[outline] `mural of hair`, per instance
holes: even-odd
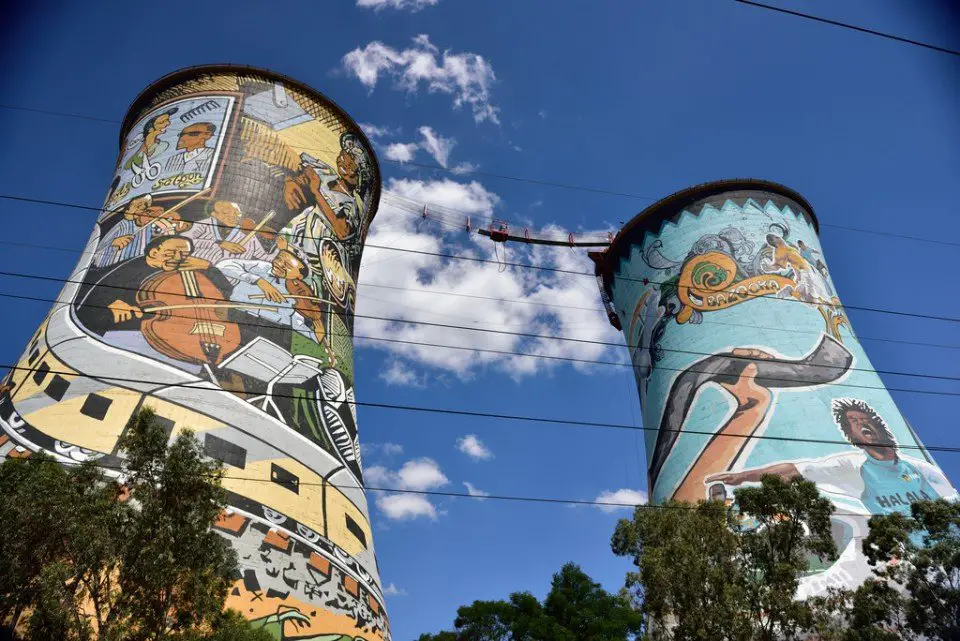
[[[841,428],[847,440],[851,440],[849,434],[850,427],[847,415],[848,411],[857,411],[866,414],[871,422],[878,427],[881,432],[885,435],[890,442],[897,443],[896,439],[884,420],[872,407],[862,400],[850,398],[841,398],[833,400],[831,404],[833,417],[836,422]]]

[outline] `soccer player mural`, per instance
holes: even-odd
[[[958,496],[898,410],[851,329],[820,250],[817,221],[809,204],[798,193],[777,184],[759,180],[730,180],[693,187],[657,202],[626,224],[607,251],[592,254],[612,324],[624,330],[634,369],[645,425],[659,427],[646,435],[649,488],[653,501],[715,499],[732,501],[735,488],[758,482],[764,474],[809,478],[838,508],[831,525],[840,553],[836,563],[814,566],[799,586],[801,597],[820,593],[830,586],[853,587],[870,574],[859,544],[870,515],[909,511],[911,501]]]
[[[363,241],[378,206],[380,186],[379,169],[368,141],[353,120],[324,96],[298,82],[268,71],[232,66],[187,68],[156,81],[135,100],[122,127],[120,156],[108,194],[83,257],[52,310],[0,391],[0,456],[28,456],[37,451],[49,452],[65,463],[96,459],[109,470],[120,462],[116,445],[129,419],[142,407],[152,408],[172,437],[185,428],[195,430],[209,455],[224,462],[230,507],[213,527],[237,549],[241,569],[227,603],[281,639],[384,641],[390,636],[364,492],[355,407],[352,343],[353,311]]]

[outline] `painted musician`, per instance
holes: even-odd
[[[237,258],[247,260],[269,260],[270,256],[263,246],[257,233],[252,233],[254,226],[251,220],[243,217],[241,209],[237,203],[224,200],[219,200],[212,203],[209,210],[209,217],[199,221],[185,234],[194,244],[193,256],[207,261],[212,264],[216,264],[227,258]]]
[[[301,170],[295,175],[287,179],[284,186],[284,198],[289,209],[303,213],[291,222],[296,237],[317,239],[330,236],[329,229],[338,240],[343,241],[351,238],[359,232],[360,214],[358,199],[362,202],[373,178],[373,170],[368,156],[354,134],[346,133],[341,138],[341,150],[337,157],[335,170],[325,163],[305,153],[301,154]]]
[[[318,296],[307,283],[309,272],[307,264],[287,249],[279,251],[272,261],[227,259],[217,264],[217,269],[233,283],[231,301],[251,305],[240,309],[251,315],[269,320],[290,328],[302,335],[319,343],[323,341],[326,335],[323,319],[324,309]]]
[[[143,255],[145,248],[155,236],[171,235],[181,233],[190,227],[190,223],[184,222],[176,212],[168,212],[162,207],[153,205],[152,197],[148,194],[130,201],[123,213],[122,218],[106,235],[100,243],[100,249],[94,259],[94,267],[104,268],[135,257]]]
[[[149,312],[138,305],[137,296],[146,281],[160,272],[193,271],[203,273],[221,295],[223,301],[229,300],[232,287],[229,281],[206,261],[192,255],[193,241],[183,235],[157,236],[146,246],[145,255],[122,262],[106,272],[81,297],[75,307],[78,320],[90,331],[102,336],[110,344],[132,352],[148,355],[155,359],[176,364],[181,369],[185,368],[184,362],[173,359],[158,352],[149,344],[140,331],[142,321]]]

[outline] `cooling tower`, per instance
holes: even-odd
[[[908,513],[911,501],[957,494],[903,417],[855,336],[839,299],[819,243],[817,220],[808,202],[793,190],[762,180],[728,180],[701,185],[674,194],[646,208],[618,233],[608,250],[592,255],[611,322],[624,332],[634,369],[642,410],[645,435],[649,493],[652,501],[716,499],[732,500],[736,488],[758,482],[764,473],[810,479],[837,507],[832,526],[840,554],[837,562],[814,566],[801,584],[801,597],[816,594],[831,586],[855,586],[870,573],[859,546],[870,514]]]
[[[208,66],[181,70],[158,80],[135,99],[122,125],[118,166],[83,257],[2,389],[0,455],[24,457],[43,450],[65,463],[94,459],[108,468],[119,464],[117,444],[128,421],[142,407],[152,408],[172,437],[184,429],[194,430],[209,455],[224,462],[230,507],[213,527],[236,548],[241,567],[227,604],[271,630],[277,638],[389,640],[390,636],[364,492],[355,412],[352,332],[357,278],[364,238],[378,207],[381,177],[371,146],[354,121],[326,97],[297,81],[269,71],[233,66]]]

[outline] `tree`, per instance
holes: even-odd
[[[875,574],[854,591],[835,592],[819,602],[827,614],[822,617],[832,635],[823,637],[845,641],[897,641],[907,639],[960,640],[960,504],[942,499],[934,501],[926,500],[912,503],[910,516],[899,513],[871,516],[869,534],[863,541],[863,550]]]
[[[568,562],[553,578],[550,591],[542,604],[529,592],[512,593],[506,601],[476,601],[471,605],[459,608],[454,632],[446,631],[435,634],[422,634],[417,641],[622,641],[640,633],[642,629],[642,618],[626,598],[606,592],[576,565]]]
[[[0,519],[10,537],[0,558],[0,623],[24,631],[24,640],[57,639],[80,641],[95,638],[106,641],[268,639],[264,632],[254,631],[235,613],[224,612],[223,602],[236,569],[236,556],[225,541],[209,527],[225,506],[221,464],[205,457],[199,442],[186,430],[167,448],[167,435],[146,409],[131,420],[119,445],[127,459],[118,483],[93,461],[66,468],[42,453],[27,459],[7,459],[0,467]]]
[[[833,558],[837,552],[830,533],[831,502],[820,496],[814,484],[799,477],[786,481],[774,475],[763,476],[759,486],[735,490],[735,508],[720,502],[702,501],[694,505],[670,501],[657,510],[638,506],[632,520],[621,519],[611,540],[614,554],[631,557],[638,570],[627,575],[626,589],[632,592],[650,622],[649,636],[654,639],[693,641],[730,641],[794,639],[814,623],[811,605],[793,598],[810,557]]]

